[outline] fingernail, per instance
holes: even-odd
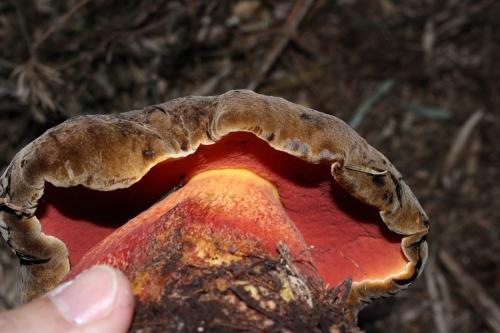
[[[56,306],[64,318],[68,321],[79,325],[83,325],[107,317],[112,310],[117,296],[117,274],[112,268],[103,265],[101,266],[96,266],[82,273],[73,280],[67,282],[61,285],[52,291],[47,295]]]

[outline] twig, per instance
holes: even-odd
[[[3,206],[9,209],[16,211],[22,211],[23,209],[22,207],[15,205],[9,202],[9,200],[5,198],[0,198],[0,207]]]
[[[494,5],[497,2],[494,0],[485,0],[487,1],[477,2],[473,5],[464,7],[466,11],[466,13],[463,12],[458,14],[452,11],[447,12],[442,14],[438,19],[443,22],[439,28],[436,32],[437,37],[445,33],[453,30],[457,30],[468,22],[470,22],[466,19],[486,9],[490,6]]]
[[[432,17],[426,20],[424,28],[424,32],[422,38],[422,47],[424,51],[424,58],[426,66],[426,70],[430,71],[430,65],[432,65],[432,59],[435,47],[436,38],[435,29],[435,23]]]
[[[381,84],[375,94],[370,96],[361,103],[355,112],[353,117],[348,124],[355,129],[359,127],[363,120],[375,103],[388,94],[391,89],[392,89],[396,82],[394,79],[387,79]]]
[[[223,70],[219,73],[208,80],[202,85],[193,92],[193,95],[202,96],[204,96],[209,95],[213,93],[220,82],[223,79],[229,75],[230,75],[233,70],[233,68],[231,64],[230,63],[226,63]]]
[[[286,268],[295,276],[300,278],[303,279],[302,275],[299,271],[298,269],[293,262],[293,260],[290,252],[288,247],[285,243],[279,242],[277,246],[278,253],[280,254],[281,260],[283,260]]]
[[[53,33],[59,29],[76,13],[88,3],[91,1],[89,0],[81,0],[75,4],[72,8],[61,16],[56,23],[52,25],[42,33],[41,37],[35,42],[32,48],[33,54]]]
[[[483,288],[480,283],[468,274],[452,256],[442,249],[439,254],[440,262],[459,284],[461,292],[476,311],[476,313],[487,325],[493,332],[500,333],[500,308],[493,299],[489,297],[487,292]]]
[[[334,299],[334,304],[339,305],[344,305],[352,288],[352,277],[350,276],[343,281],[339,284],[331,291],[330,295],[333,295],[332,299]]]
[[[451,311],[453,310],[453,306],[451,302],[451,297],[449,283],[440,266],[436,265],[434,267],[435,282],[436,281],[440,296],[441,296],[441,300],[440,300],[443,305],[444,312],[447,322],[449,322],[450,318]]]
[[[124,30],[113,33],[105,38],[96,46],[87,52],[82,52],[76,57],[65,62],[54,65],[59,70],[64,70],[83,62],[92,60],[94,58],[107,50],[111,44],[117,40],[122,39],[131,39],[141,35],[157,28],[163,24],[169,17],[165,17],[144,26],[138,29],[132,30]]]
[[[298,27],[314,3],[314,0],[298,0],[288,17],[283,30],[283,35],[270,51],[264,61],[258,72],[250,83],[248,84],[247,89],[254,90],[258,88],[269,71],[283,52],[290,40],[297,30]]]
[[[408,111],[420,116],[431,119],[441,120],[445,120],[451,118],[451,113],[445,109],[437,107],[426,106],[417,104],[412,102],[407,103],[400,100],[399,104]]]
[[[446,174],[455,166],[466,147],[472,134],[477,126],[484,115],[483,111],[479,110],[472,114],[462,126],[459,131],[453,142],[446,158],[443,170],[443,174]]]
[[[311,79],[307,74],[307,72],[304,67],[296,56],[292,52],[289,57],[285,56],[285,60],[289,60],[287,62],[294,72],[299,81],[310,93],[316,100],[316,103],[319,98],[320,94],[318,89],[314,85],[315,80]],[[297,38],[294,38],[294,42],[295,40]]]
[[[449,332],[449,330],[442,301],[441,300],[442,298],[438,290],[435,273],[436,267],[434,260],[429,260],[425,272],[427,291],[430,297],[431,301],[431,306],[436,329],[440,333],[445,333]]]
[[[13,1],[11,1],[15,4],[17,20],[19,24],[21,34],[26,44],[29,53],[31,54],[32,49],[31,46],[31,42],[27,29],[24,15],[22,13],[21,9],[22,7],[17,3]]]

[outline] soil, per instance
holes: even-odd
[[[324,289],[323,285],[300,276],[294,275],[298,268],[288,267],[290,261],[286,259],[247,257],[235,263],[216,267],[188,265],[182,265],[177,259],[181,257],[174,254],[167,260],[169,271],[163,273],[171,277],[159,300],[138,300],[130,332],[152,333],[157,332],[316,332],[339,332],[354,333],[361,332],[349,318],[346,302],[351,280],[344,281],[337,289]],[[288,294],[292,295],[292,300],[287,300]]]

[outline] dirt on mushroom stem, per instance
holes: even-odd
[[[186,265],[181,263],[179,249],[165,254],[168,264],[162,273],[170,276],[159,302],[138,300],[136,312],[130,332],[163,332],[167,331],[206,332],[236,332],[240,331],[257,332],[265,331],[282,332],[361,332],[354,322],[349,319],[349,312],[346,300],[349,293],[351,280],[347,279],[335,289],[326,289],[320,281],[296,275],[297,271],[287,254],[282,252],[277,259],[266,256],[245,256],[240,261],[227,265],[211,266]]]

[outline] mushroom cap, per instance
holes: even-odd
[[[250,91],[236,90],[218,96],[204,97],[195,96],[176,99],[166,103],[120,114],[83,116],[71,119],[51,129],[22,149],[14,158],[0,179],[0,232],[19,257],[27,271],[24,292],[27,299],[40,295],[58,284],[70,270],[67,247],[60,239],[45,233],[36,214],[44,192],[52,187],[61,188],[79,186],[98,191],[110,191],[127,188],[138,182],[154,167],[165,161],[179,161],[194,153],[203,145],[212,145],[233,132],[248,132],[266,142],[270,147],[311,164],[329,165],[329,172],[338,185],[349,194],[362,202],[379,210],[381,219],[390,231],[401,235],[401,250],[407,262],[403,270],[381,279],[367,279],[354,282],[349,297],[353,306],[359,307],[371,299],[397,291],[407,286],[417,278],[427,258],[426,234],[429,228],[428,218],[401,175],[388,159],[370,145],[347,125],[336,117],[318,112],[276,97],[264,96]]]

